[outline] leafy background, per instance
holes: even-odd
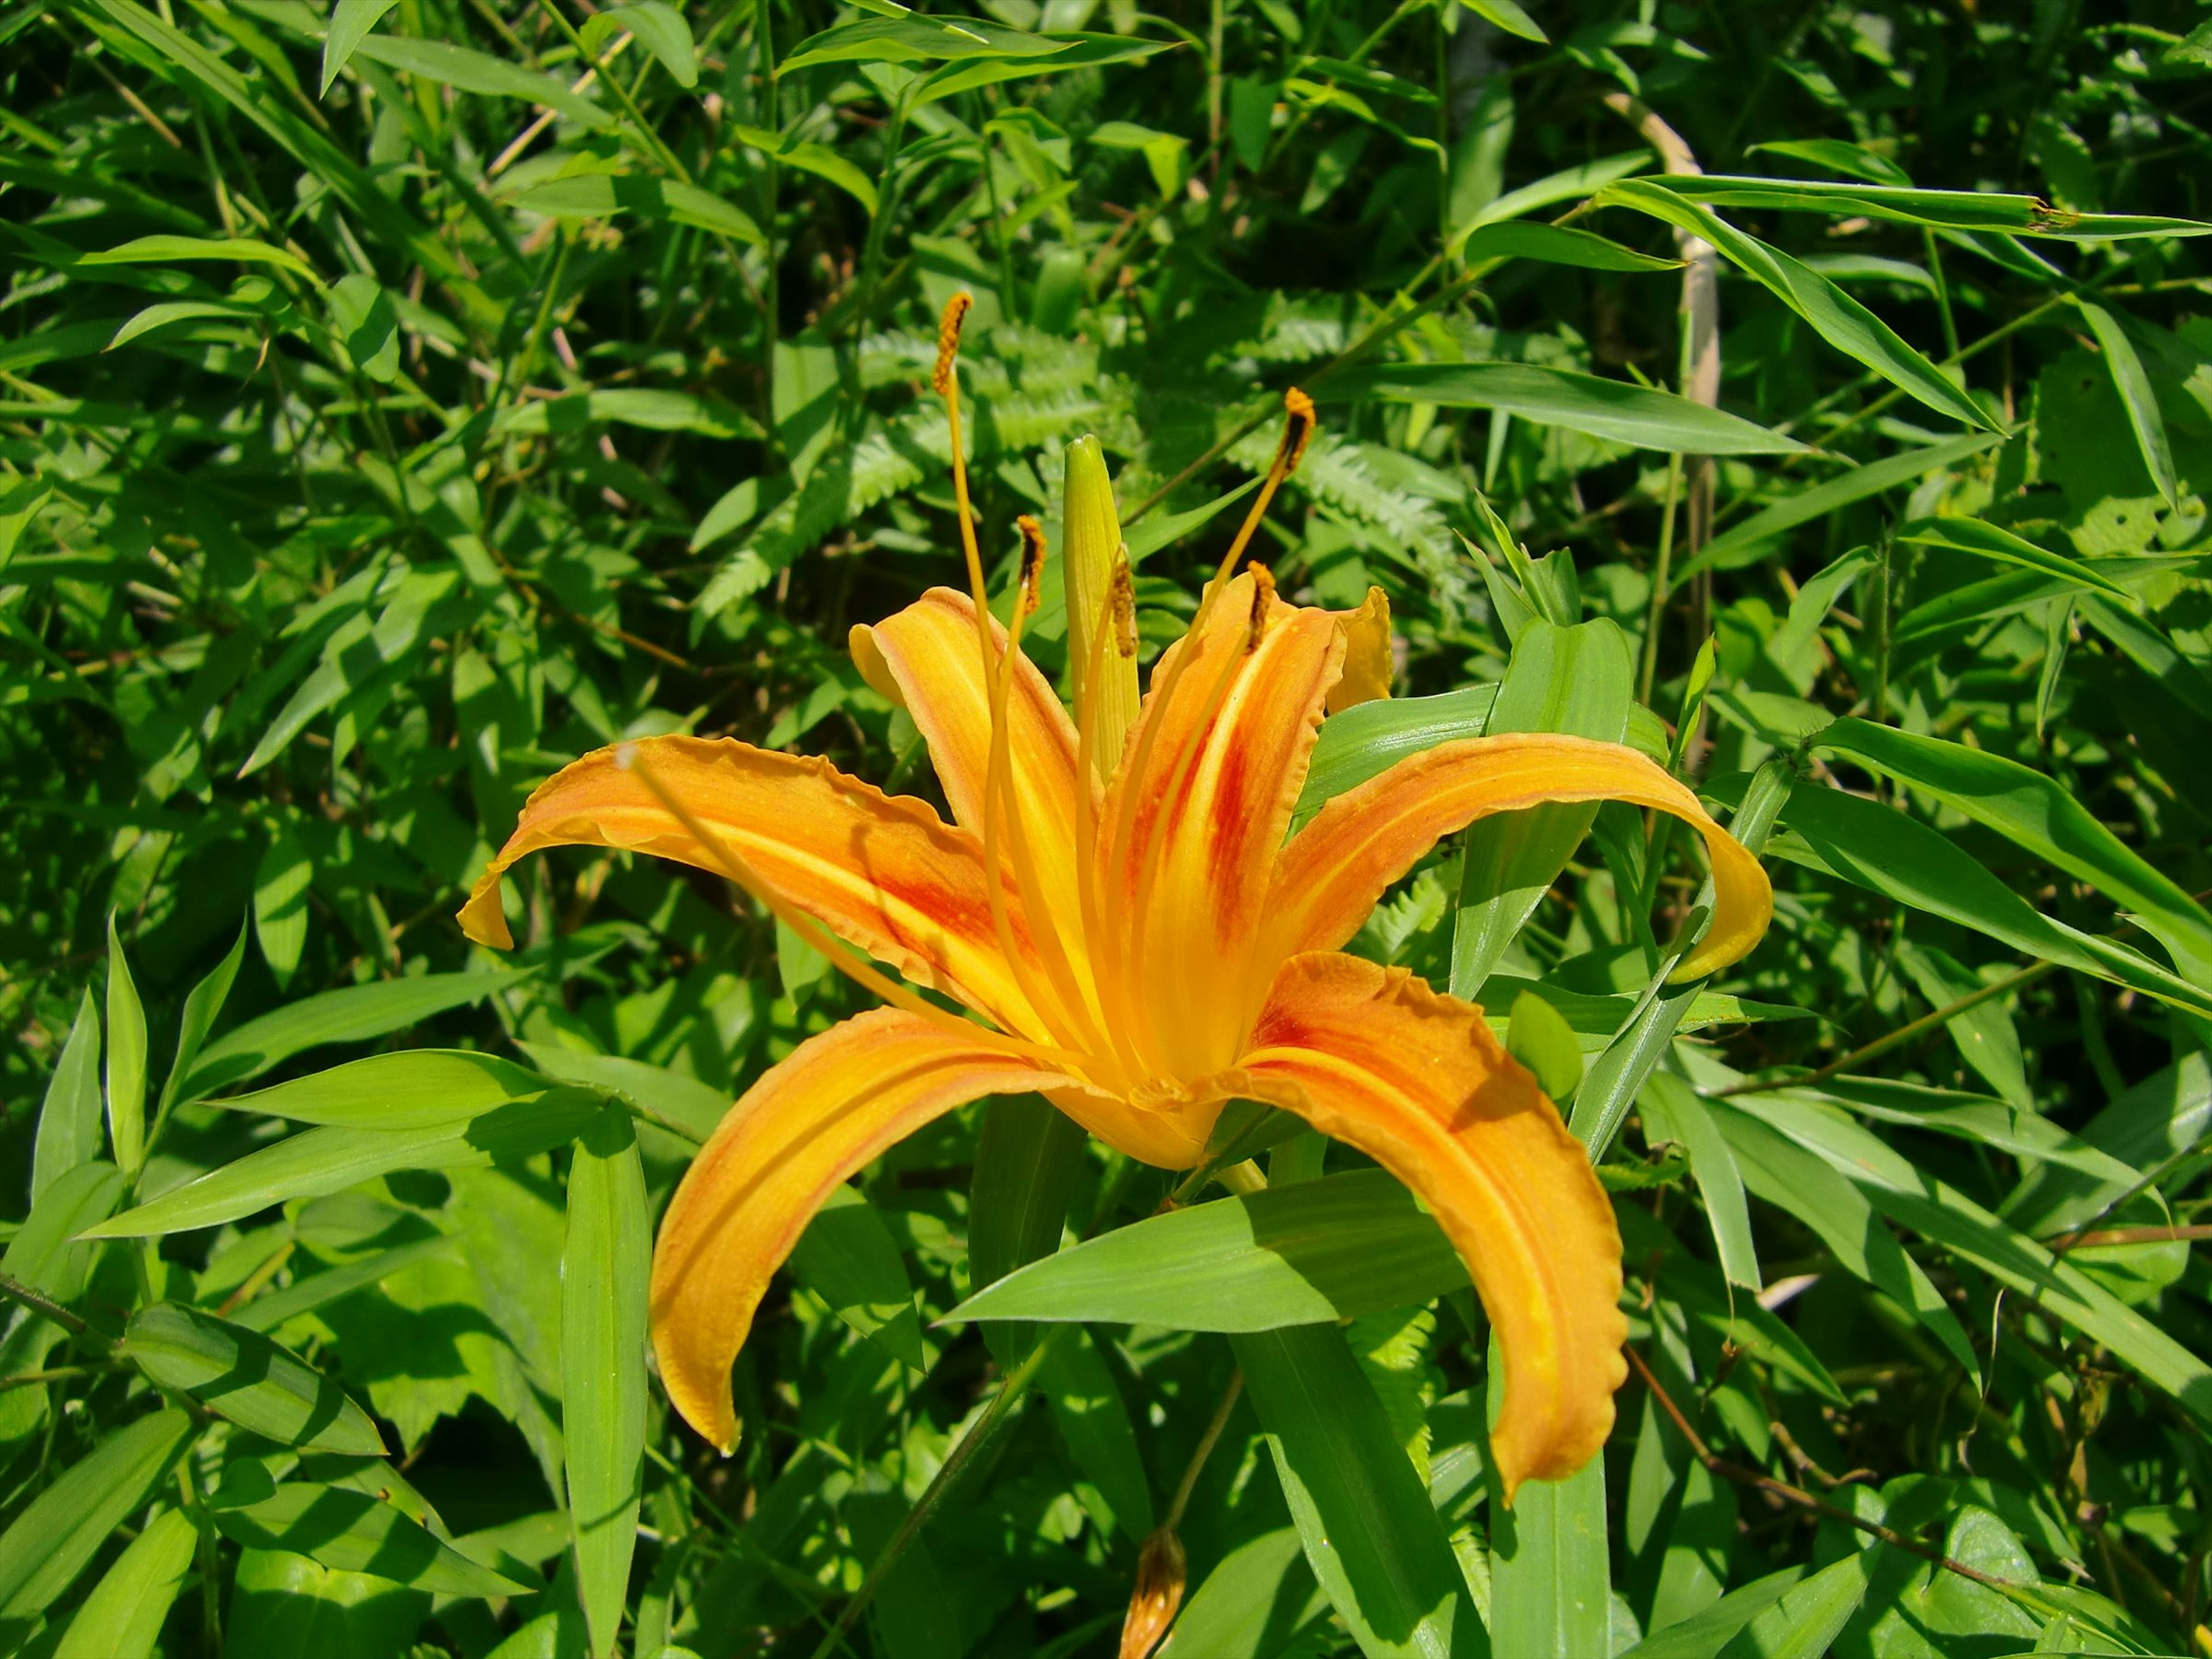
[[[2212,323],[2198,314],[2212,25],[2192,3],[1661,4],[1252,0],[1145,13],[1130,0],[1000,0],[957,21],[803,1],[592,8],[560,0],[16,0],[0,16],[0,741],[8,1318],[0,1342],[0,1644],[36,1654],[1108,1653],[1152,1529],[1174,1517],[1190,1586],[1170,1654],[1928,1655],[2205,1650],[2212,1279],[2194,1250],[2211,1103],[2211,599],[2203,555],[2212,448]],[[1268,1152],[1269,1192],[1150,1218],[1180,1181],[1083,1146],[1030,1102],[963,1114],[896,1151],[813,1228],[737,1369],[744,1444],[725,1462],[676,1425],[643,1376],[640,1279],[650,1216],[735,1090],[855,998],[710,881],[619,859],[554,855],[522,872],[514,957],[472,954],[450,915],[531,786],[580,750],[679,728],[819,750],[872,781],[930,792],[916,733],[853,672],[844,634],[953,575],[946,423],[926,391],[936,308],[965,287],[979,517],[1003,580],[1017,512],[1056,519],[1062,442],[1099,433],[1131,527],[1146,652],[1176,632],[1293,380],[1322,398],[1323,433],[1261,541],[1286,592],[1337,605],[1382,584],[1404,644],[1398,704],[1330,724],[1311,799],[1440,738],[1518,725],[1623,733],[1684,770],[1766,855],[1779,890],[1770,940],[1721,987],[1651,992],[1699,876],[1631,813],[1529,817],[1442,848],[1358,942],[1483,1002],[1564,1102],[1618,1194],[1638,1365],[1602,1464],[1502,1511],[1483,1474],[1487,1327],[1403,1191],[1309,1135]],[[1008,1323],[939,1318],[1023,1261],[1097,1234],[996,1293]],[[1656,183],[1685,158],[1767,187]],[[1065,623],[1049,602],[1029,636],[1056,667]]]

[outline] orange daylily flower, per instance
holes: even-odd
[[[1012,627],[988,620],[960,456],[957,301],[948,309],[937,380],[952,416],[954,478],[971,591],[935,590],[851,641],[867,681],[910,713],[927,743],[955,823],[810,758],[686,736],[645,739],[582,757],[538,789],[459,915],[471,939],[506,948],[501,873],[533,850],[577,843],[651,853],[729,876],[886,1001],[809,1040],[754,1084],[703,1148],[668,1207],[653,1257],[650,1321],[664,1383],[683,1417],[726,1450],[738,1439],[728,1373],[774,1273],[835,1187],[938,1115],[989,1094],[1040,1092],[1114,1148],[1170,1170],[1195,1165],[1224,1103],[1238,1097],[1276,1105],[1371,1157],[1419,1194],[1462,1254],[1499,1336],[1506,1399],[1492,1443],[1502,1486],[1572,1473],[1603,1445],[1623,1378],[1620,1247],[1608,1200],[1554,1106],[1490,1032],[1479,1008],[1340,950],[1385,891],[1438,839],[1482,817],[1551,802],[1627,801],[1682,818],[1705,838],[1716,886],[1713,921],[1676,976],[1705,975],[1747,951],[1770,918],[1770,888],[1757,862],[1669,775],[1627,747],[1553,735],[1510,735],[1440,744],[1335,799],[1285,840],[1323,713],[1389,693],[1389,617],[1380,590],[1348,613],[1285,604],[1263,569],[1229,575],[1312,428],[1312,405],[1295,392],[1277,459],[1186,635],[1163,654],[1139,702],[1128,565],[1096,443],[1071,446],[1066,520],[1073,719],[1018,645],[1044,551],[1031,524]],[[973,1012],[963,1019],[840,948],[839,941]]]

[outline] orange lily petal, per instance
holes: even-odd
[[[641,763],[783,898],[910,980],[950,994],[1012,1030],[1036,1035],[1038,1022],[1011,973],[992,921],[979,844],[917,799],[889,797],[814,757],[781,755],[730,740],[662,736],[634,744]],[[502,949],[513,945],[498,894],[501,873],[528,854],[559,845],[592,845],[644,852],[720,873],[715,860],[609,747],[576,760],[532,794],[507,843],[480,877],[459,919],[471,939]]]
[[[1613,1394],[1626,1376],[1620,1239],[1611,1206],[1579,1144],[1528,1072],[1504,1052],[1475,1006],[1437,994],[1406,972],[1331,952],[1294,957],[1279,975],[1237,1073],[1237,1091],[1296,1113],[1327,1134],[1368,1153],[1411,1188],[1432,1212],[1465,1261],[1498,1334],[1505,1376],[1505,1401],[1490,1443],[1507,1502],[1522,1479],[1562,1479],[1599,1453],[1613,1424]]]
[[[1680,981],[1711,973],[1744,956],[1761,938],[1771,916],[1771,884],[1755,857],[1707,814],[1692,792],[1641,754],[1623,745],[1555,734],[1516,733],[1444,744],[1414,756],[1327,804],[1285,849],[1267,905],[1271,919],[1269,963],[1306,951],[1334,949],[1350,939],[1382,896],[1437,839],[1484,817],[1547,803],[1620,800],[1669,813],[1696,830],[1705,842],[1717,896],[1711,927],[1672,976]]]
[[[726,1453],[738,1439],[728,1374],[772,1278],[832,1189],[892,1146],[945,1112],[986,1095],[1073,1086],[1068,1079],[1010,1054],[979,1028],[972,1042],[900,1010],[878,1008],[853,1018],[809,1040],[759,1079],[727,1115],[684,1177],[662,1221],[652,1267],[650,1317],[653,1346],[669,1398],[689,1424]]]
[[[971,599],[941,586],[874,627],[854,626],[849,643],[856,664],[872,686],[908,710],[926,740],[956,822],[979,837],[982,833],[992,725]],[[1075,882],[1077,732],[1049,683],[1025,657],[1018,664],[1008,702],[1009,776],[1040,880],[1053,903],[1064,937],[1080,937]],[[1006,631],[994,620],[992,627],[999,651],[1006,648]]]
[[[1203,624],[1163,654],[1123,763],[1112,781],[1100,819],[1098,912],[1113,931],[1122,989],[1134,1005],[1132,1038],[1157,1073],[1200,1077],[1233,1061],[1243,1024],[1257,997],[1236,979],[1260,933],[1268,884],[1328,700],[1343,681],[1352,634],[1359,636],[1362,694],[1373,689],[1378,614],[1381,650],[1387,660],[1387,618],[1378,592],[1352,617],[1279,602],[1246,574],[1226,583]]]

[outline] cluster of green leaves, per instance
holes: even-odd
[[[1000,0],[933,17],[881,0],[17,0],[0,15],[0,921],[8,1231],[0,1288],[0,1650],[50,1656],[1067,1655],[1112,1650],[1146,1537],[1171,1524],[1189,1567],[1169,1655],[1853,1656],[2173,1651],[2199,1640],[2212,1595],[2212,1275],[2192,1253],[2212,1153],[2212,323],[2195,314],[2212,26],[2182,0],[2004,8],[1592,0],[1222,0],[1162,15],[1119,0]],[[1480,825],[1419,868],[1354,945],[1477,1000],[1564,1108],[1617,1196],[1637,1364],[1604,1459],[1504,1509],[1486,1477],[1491,1339],[1460,1262],[1400,1186],[1339,1147],[1233,1109],[1215,1151],[1264,1156],[1267,1190],[1227,1197],[1092,1148],[1039,1102],[959,1113],[884,1158],[811,1225],[736,1370],[744,1443],[725,1461],[677,1425],[646,1372],[644,1274],[653,1217],[737,1091],[859,995],[714,883],[615,855],[533,860],[509,960],[472,953],[449,918],[534,783],[587,748],[672,729],[806,747],[889,787],[933,789],[915,728],[852,670],[845,633],[954,575],[949,427],[927,391],[938,308],[963,288],[976,510],[1003,584],[1023,511],[1057,529],[1062,442],[1095,430],[1115,462],[1149,656],[1181,626],[1291,382],[1321,400],[1323,430],[1261,537],[1285,592],[1326,605],[1389,591],[1408,694],[1326,724],[1303,809],[1437,741],[1538,728],[1627,740],[1692,780],[1777,876],[1773,933],[1723,985],[1663,982],[1702,900],[1682,842],[1624,809],[1552,808]],[[1060,671],[1066,618],[1053,594],[1026,637]]]

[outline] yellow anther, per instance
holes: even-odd
[[[1282,477],[1295,472],[1317,427],[1317,416],[1312,399],[1297,387],[1287,389],[1284,399],[1286,419],[1285,428],[1277,453]]]
[[[1255,582],[1249,615],[1246,647],[1248,653],[1257,649],[1263,635],[1267,622],[1276,597],[1276,585],[1271,571],[1263,564],[1255,562],[1247,567]]]
[[[1133,583],[1125,542],[1111,577],[1109,601],[1112,612],[1117,651],[1123,659],[1134,659],[1138,647]]]
[[[973,295],[965,289],[953,295],[945,307],[939,325],[937,357],[932,378],[933,389],[939,395],[946,395],[951,389],[963,323],[973,302]]]
[[[1047,554],[1047,542],[1042,527],[1033,517],[1024,514],[1016,520],[1016,527],[1022,538],[1023,547],[1018,586],[1020,604],[1024,616],[1034,613],[1039,602],[1041,577]]]

